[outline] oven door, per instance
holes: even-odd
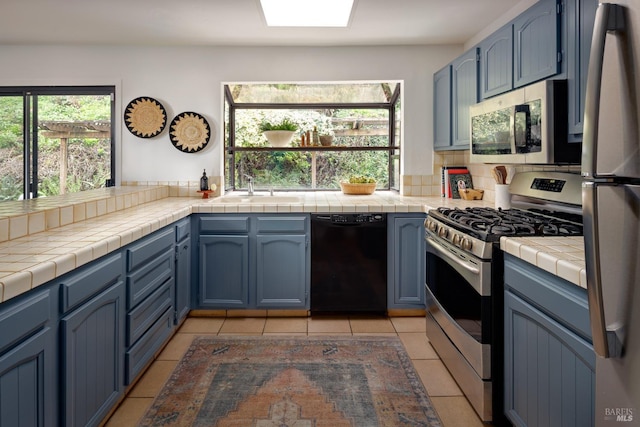
[[[436,321],[442,330],[480,377],[484,379],[491,379],[492,306],[491,285],[491,261],[478,259],[433,236],[427,236],[426,243],[426,302],[428,314]]]

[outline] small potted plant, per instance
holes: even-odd
[[[275,147],[283,147],[288,145],[291,141],[295,133],[298,129],[298,125],[287,118],[285,118],[278,122],[264,121],[260,124],[259,129],[265,136],[271,145]]]
[[[376,187],[376,183],[375,179],[371,177],[358,175],[355,175],[350,177],[348,181],[344,181],[340,182],[341,189],[344,194],[359,195],[369,195],[374,193]]]

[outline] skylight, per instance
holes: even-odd
[[[354,0],[259,0],[268,26],[279,27],[347,27],[353,6]]]

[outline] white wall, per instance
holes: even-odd
[[[414,175],[431,174],[433,160],[432,143],[432,74],[462,52],[462,46],[430,46],[315,48],[208,47],[130,47],[108,46],[0,46],[0,85],[42,85],[103,84],[116,85],[118,124],[118,181],[192,181],[198,179],[204,167],[210,175],[221,175],[222,154],[221,131],[222,102],[221,82],[247,81],[404,80],[404,123],[403,174]],[[142,139],[134,136],[123,126],[122,111],[129,101],[139,96],[149,96],[158,99],[167,109],[169,123],[175,115],[185,111],[193,111],[204,115],[215,132],[207,148],[197,153],[183,153],[173,147],[168,136],[168,125],[160,136],[152,139]]]
[[[519,2],[515,3],[513,7],[500,16],[492,23],[470,39],[464,44],[465,50],[469,49],[497,30],[517,16],[539,1],[540,0],[520,0]]]

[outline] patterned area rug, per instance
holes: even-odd
[[[425,426],[440,427],[441,423],[405,350],[397,337],[297,337],[287,338],[261,337],[211,337],[199,336],[191,345],[140,424],[144,426],[323,427]]]

